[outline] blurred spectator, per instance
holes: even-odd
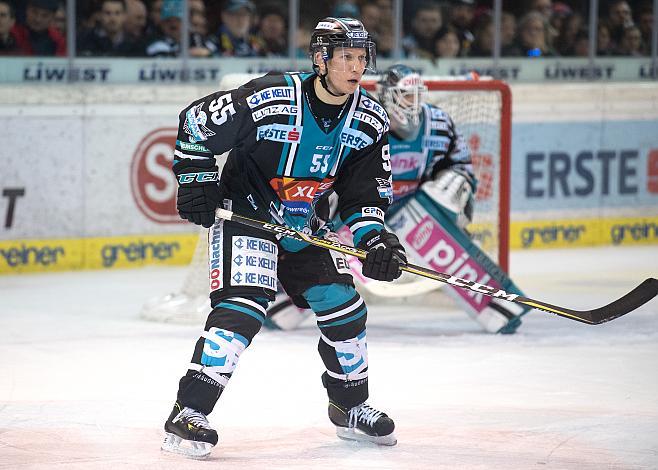
[[[553,10],[549,22],[554,31],[558,32],[561,31],[563,22],[564,20],[573,14],[573,10],[566,4],[561,2],[555,2],[553,5]]]
[[[287,20],[279,5],[275,4],[265,5],[261,8],[259,21],[258,34],[264,43],[262,53],[264,56],[275,57],[280,57],[287,56],[288,52],[287,33]]]
[[[624,33],[624,28],[633,24],[632,16],[632,12],[628,2],[624,0],[613,0],[609,3],[608,10],[608,23],[610,30],[611,38],[613,43],[613,47],[616,47],[620,42]]]
[[[568,49],[566,55],[578,57],[587,57],[589,54],[589,33],[588,29],[583,27],[584,28],[579,29],[575,35],[572,46]]]
[[[444,58],[452,58],[460,56],[461,44],[457,30],[449,24],[440,29],[435,38],[435,48],[434,50],[436,59],[439,57]]]
[[[11,30],[15,23],[15,13],[12,4],[7,0],[0,0],[0,55],[18,55],[20,52],[17,44]]]
[[[331,11],[329,16],[339,18],[345,17],[352,18],[360,18],[360,11],[358,6],[353,3],[349,1],[339,1],[334,7]]]
[[[518,56],[522,54],[516,42],[517,30],[516,23],[516,19],[514,15],[508,12],[502,12],[501,19],[501,56],[505,57],[512,56]]]
[[[77,46],[77,52],[79,56],[133,56],[138,54],[134,43],[127,35],[124,30],[124,25],[126,17],[126,7],[125,0],[103,0],[101,4],[101,9],[100,24],[94,29],[84,32],[78,37]]]
[[[584,27],[584,21],[583,16],[579,13],[573,13],[563,20],[561,29],[555,45],[558,52],[562,55],[573,55],[573,49],[577,33]]]
[[[148,5],[148,12],[146,32],[145,34],[147,37],[152,36],[159,36],[161,32],[160,28],[163,0],[151,0]]]
[[[190,30],[189,55],[193,57],[205,57],[218,56],[219,52],[215,36],[208,35],[207,18],[205,6],[202,0],[189,0]]]
[[[638,56],[642,55],[642,41],[640,29],[633,24],[632,24],[624,28],[621,39],[616,51],[616,55],[631,56]]]
[[[602,56],[609,56],[613,54],[609,27],[605,21],[599,21],[597,28],[597,55]]]
[[[263,47],[262,41],[254,35],[250,34],[250,29],[254,18],[255,8],[254,4],[249,0],[228,0],[222,10],[222,24],[219,29],[218,35],[219,39],[219,53],[223,56],[246,57],[251,57],[260,55]]]
[[[126,0],[126,19],[124,23],[124,31],[131,40],[138,42],[142,40],[144,36],[147,23],[147,10],[143,0]]]
[[[62,37],[66,37],[67,24],[66,13],[66,7],[64,3],[60,1],[52,22],[52,26],[59,31]]]
[[[552,45],[555,41],[558,36],[560,30],[553,27],[551,21],[554,12],[552,0],[533,0],[531,3],[531,8],[527,11],[534,11],[539,13],[543,18],[547,26],[547,35],[546,40],[548,44]]]
[[[521,51],[521,55],[528,57],[550,57],[556,55],[555,51],[547,44],[547,25],[542,14],[532,11],[522,17],[519,23],[518,33],[519,39],[519,46]]]
[[[391,28],[384,28],[378,35],[377,52],[377,56],[384,58],[390,58],[393,56],[393,52],[394,40],[392,30]]]
[[[313,21],[306,18],[302,18],[298,27],[296,40],[297,50],[296,56],[299,58],[309,58],[309,48],[312,32],[316,24],[315,22],[309,25],[309,21]]]
[[[493,53],[494,41],[494,26],[493,19],[490,14],[483,14],[475,21],[474,28],[474,40],[468,53],[469,56],[474,57],[491,57]],[[501,40],[502,38],[502,30],[501,32]]]
[[[160,16],[158,20],[160,35],[147,45],[146,50],[146,55],[153,57],[175,57],[180,54],[181,20],[183,13],[183,4],[178,0],[163,0],[156,2],[161,4]]]
[[[468,54],[468,52],[474,39],[474,36],[471,29],[475,11],[475,0],[452,0],[452,3],[450,11],[450,23],[457,32],[461,47],[462,54],[464,55]]]
[[[56,11],[59,5],[57,0],[28,0],[25,12],[25,25],[14,24],[12,32],[22,55],[39,56],[66,56],[66,42],[61,33],[51,26]]]
[[[637,25],[640,30],[642,37],[642,42],[643,44],[642,51],[644,55],[650,55],[651,53],[652,36],[653,18],[653,9],[651,5],[645,5],[640,7],[637,13]]]
[[[443,25],[443,20],[440,6],[436,3],[430,1],[420,4],[413,17],[411,24],[411,34],[407,35],[402,41],[402,46],[407,57],[414,57],[432,59],[434,56],[434,38]]]

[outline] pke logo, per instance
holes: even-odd
[[[179,218],[176,208],[176,197],[177,183],[171,168],[173,160],[173,149],[175,144],[177,132],[177,128],[161,128],[153,131],[145,136],[138,146],[133,156],[131,166],[131,189],[134,200],[142,213],[149,219],[158,223],[179,223],[186,222]]]

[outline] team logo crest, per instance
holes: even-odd
[[[189,135],[190,135],[193,142],[205,141],[210,137],[216,134],[205,125],[207,121],[207,115],[202,109],[203,103],[199,103],[199,104],[188,110],[186,114],[186,118],[183,127],[184,132]]]

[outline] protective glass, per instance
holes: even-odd
[[[375,44],[371,41],[360,41],[357,43],[350,42],[339,45],[333,47],[333,52],[330,56],[326,47],[322,47],[322,58],[326,61],[328,70],[337,72],[356,71],[368,71],[372,73],[376,73],[376,49]]]

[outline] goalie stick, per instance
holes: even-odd
[[[595,325],[607,322],[624,315],[643,305],[658,295],[658,279],[648,278],[630,292],[620,298],[605,306],[596,309],[579,311],[557,306],[551,304],[515,294],[509,293],[501,289],[478,283],[409,263],[401,266],[401,270],[492,297],[518,303],[584,323]],[[241,216],[219,207],[216,211],[216,217],[221,219],[228,220],[307,243],[316,246],[354,256],[360,259],[365,259],[367,252],[358,248],[304,233],[285,226],[260,221]]]

